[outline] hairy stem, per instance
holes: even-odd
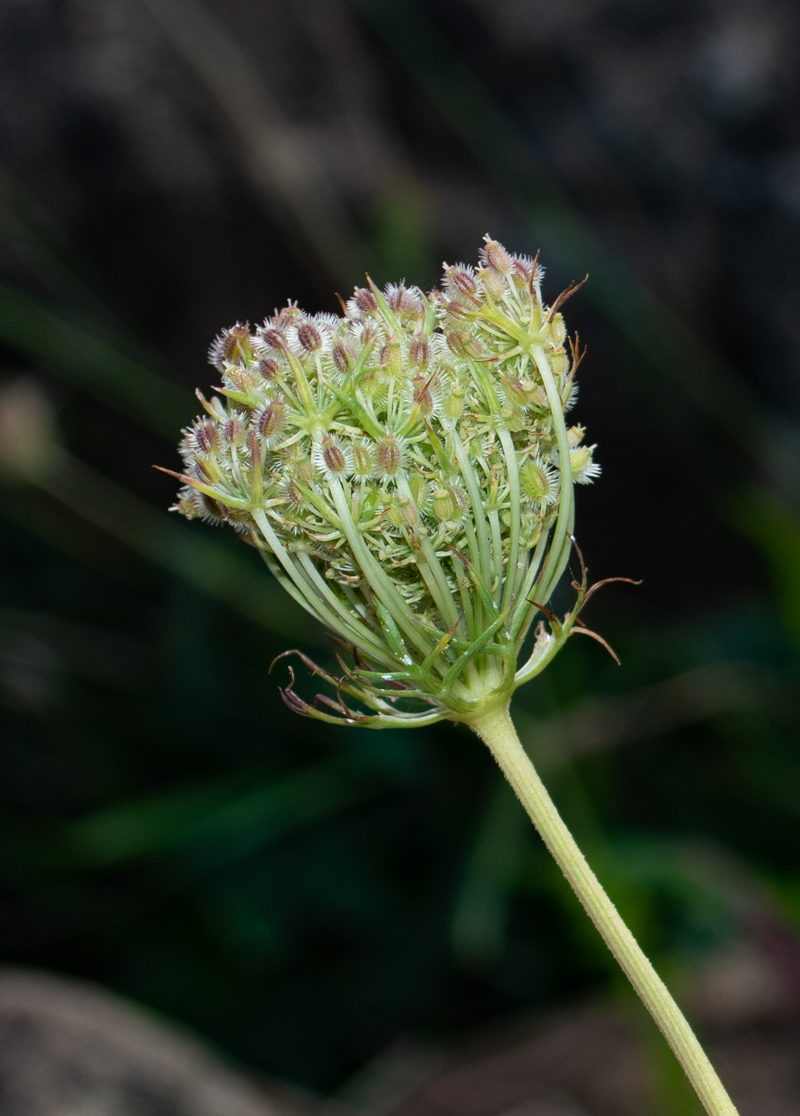
[[[641,949],[587,863],[574,839],[558,813],[543,783],[519,741],[507,707],[499,706],[471,721],[471,727],[486,743],[551,853],[589,916],[673,1050],[709,1116],[737,1116],[737,1111],[695,1035],[667,988]]]

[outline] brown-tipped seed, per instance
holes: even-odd
[[[339,476],[345,475],[347,471],[347,460],[342,448],[332,440],[326,439],[322,444],[321,455],[325,466],[329,473]]]
[[[498,242],[494,240],[488,240],[483,250],[483,256],[488,266],[501,275],[505,275],[512,269],[512,262],[511,258],[503,246]]]
[[[448,283],[461,295],[472,301],[476,301],[477,291],[477,284],[474,278],[469,272],[462,268],[456,267],[451,267],[446,269],[445,274]]]
[[[417,508],[412,500],[405,496],[399,498],[397,505],[404,522],[408,527],[415,527],[419,519],[419,514]]]
[[[225,522],[224,508],[215,500],[205,494],[200,494],[200,499],[206,516],[213,521],[221,525]]]
[[[513,263],[511,270],[512,277],[517,285],[522,286],[526,286],[530,283],[534,273],[532,263],[517,258]]]
[[[455,355],[477,356],[481,354],[481,346],[478,340],[468,330],[462,329],[455,329],[446,334],[447,345]]]
[[[402,352],[400,344],[396,340],[391,340],[381,348],[379,355],[379,362],[385,375],[393,377],[399,375],[402,370]]]
[[[286,421],[286,403],[276,398],[260,414],[258,420],[258,432],[263,438],[268,439],[279,433],[284,428]]]
[[[402,448],[396,437],[392,434],[388,434],[376,442],[376,463],[378,472],[387,477],[395,475],[402,465]]]
[[[219,447],[220,441],[220,435],[218,423],[209,418],[198,420],[193,429],[193,437],[198,450],[205,454],[211,454]]]
[[[368,288],[357,288],[354,292],[354,297],[357,308],[363,314],[371,315],[378,311],[378,304],[374,294]]]
[[[337,341],[333,346],[331,350],[331,357],[335,366],[339,372],[343,373],[347,371],[350,366],[351,361],[349,352],[343,342]]]
[[[217,477],[216,471],[209,467],[209,462],[202,460],[195,459],[190,470],[198,480],[205,484],[213,484]]]
[[[477,276],[484,291],[493,296],[498,297],[502,296],[506,289],[504,277],[488,267],[479,271]]]
[[[435,405],[432,393],[430,387],[431,379],[424,377],[415,377],[413,380],[414,393],[413,398],[414,405],[418,407],[421,414],[426,417],[433,413]]]
[[[245,430],[244,424],[239,418],[234,416],[228,419],[223,428],[223,437],[228,445],[235,445],[240,443],[244,440]]]
[[[250,358],[251,354],[249,326],[238,323],[223,334],[224,342],[222,349],[222,354],[225,361],[242,363]]]
[[[266,344],[273,349],[281,351],[286,351],[287,347],[287,341],[285,336],[280,330],[269,328],[264,330],[261,336]]]
[[[309,323],[304,323],[297,329],[297,334],[298,340],[303,349],[310,353],[317,352],[322,346],[322,339],[319,332],[313,324]]]
[[[277,375],[279,368],[278,363],[273,359],[265,358],[258,361],[258,371],[263,378],[268,381],[274,380]]]
[[[292,478],[286,482],[284,489],[285,496],[290,504],[294,508],[300,508],[303,503],[303,496],[302,491],[298,484]]]
[[[408,293],[406,288],[401,284],[390,286],[387,291],[387,302],[391,310],[395,312],[402,312],[406,307],[407,302],[406,297]]]
[[[430,344],[425,336],[414,337],[409,346],[409,358],[412,364],[418,367],[423,368],[427,366],[430,355]]]

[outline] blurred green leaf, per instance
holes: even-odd
[[[800,516],[777,497],[763,488],[754,485],[738,493],[729,501],[729,516],[735,527],[756,546],[764,558],[769,571],[784,623],[798,645],[800,645]]]
[[[174,441],[178,430],[191,419],[195,408],[192,394],[148,367],[132,349],[132,343],[116,338],[96,324],[70,318],[43,306],[30,296],[0,284],[0,343],[38,366],[139,421],[147,428]]]
[[[135,800],[103,810],[76,821],[60,833],[58,858],[76,867],[98,867],[187,845],[203,845],[214,866],[248,853],[280,837],[302,829],[352,805],[370,791],[337,760],[307,766],[282,777],[265,780],[261,773],[241,772],[232,778],[217,780]]]

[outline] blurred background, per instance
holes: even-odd
[[[578,537],[593,579],[625,574],[643,583],[605,589],[586,617],[620,653],[620,668],[592,641],[578,641],[515,699],[521,735],[587,855],[644,946],[737,1074],[753,1050],[782,1050],[787,1102],[771,1109],[757,1083],[748,1112],[800,1112],[800,84],[800,6],[784,0],[14,0],[0,4],[0,810],[1,962],[93,981],[192,1029],[252,1074],[372,1111],[387,1110],[440,1070],[441,1051],[480,1035],[496,1051],[501,1031],[597,1007],[632,1026],[653,1112],[697,1112],[652,1029],[477,740],[450,725],[406,734],[341,730],[296,718],[282,704],[269,664],[287,646],[326,656],[326,637],[276,586],[256,555],[229,533],[167,515],[176,485],[150,466],[177,467],[177,437],[214,379],[205,351],[222,326],[261,319],[291,298],[310,311],[333,310],[363,276],[433,286],[443,260],[474,262],[487,231],[518,253],[542,250],[548,299],[588,271],[589,282],[567,308],[567,323],[588,345],[577,415],[599,447],[603,478],[578,494]],[[587,1095],[584,1108],[552,1106],[547,1113],[628,1111]],[[591,1043],[578,1031],[562,1062]]]

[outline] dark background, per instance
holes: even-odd
[[[588,345],[577,416],[598,444],[603,477],[578,495],[578,536],[593,577],[629,575],[644,583],[604,590],[588,617],[621,654],[620,669],[591,641],[574,640],[549,671],[515,698],[521,733],[601,878],[662,971],[681,976],[715,951],[744,940],[766,958],[800,1005],[800,77],[800,7],[780,0],[560,0],[308,0],[6,0],[0,7],[0,435],[2,551],[0,574],[0,809],[3,960],[86,976],[193,1026],[250,1067],[328,1093],[404,1032],[450,1036],[502,1017],[571,1003],[592,992],[625,996],[609,959],[475,738],[448,725],[408,734],[337,730],[299,719],[283,707],[269,662],[289,645],[325,655],[325,640],[232,534],[167,516],[175,485],[150,465],[176,466],[178,433],[215,377],[204,356],[215,333],[237,320],[258,321],[290,297],[310,311],[333,310],[367,269],[376,280],[435,284],[442,260],[474,262],[486,231],[520,253],[542,249],[548,298],[589,271],[589,283],[567,307],[567,322]]]

